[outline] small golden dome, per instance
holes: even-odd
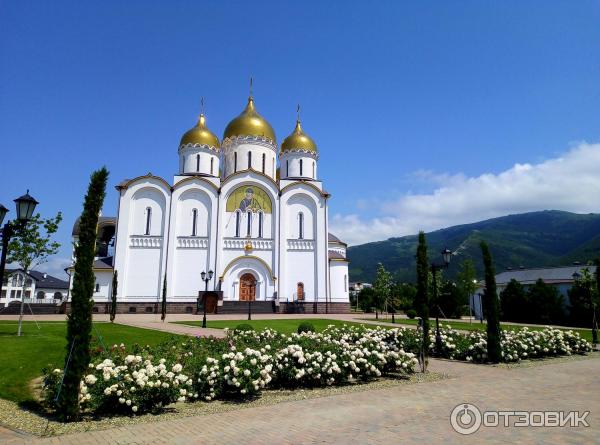
[[[207,128],[205,122],[205,117],[202,113],[199,118],[196,126],[186,132],[181,139],[180,146],[188,144],[192,144],[205,145],[219,149],[220,143],[218,137]]]
[[[256,110],[252,96],[250,96],[246,107],[242,113],[231,121],[225,129],[223,139],[232,138],[238,136],[256,136],[268,139],[274,144],[276,144],[275,132],[271,126]]]
[[[298,118],[295,129],[289,136],[285,138],[281,145],[281,152],[289,151],[294,150],[302,150],[317,153],[317,148],[316,144],[313,139],[304,132],[301,126],[300,119]]]

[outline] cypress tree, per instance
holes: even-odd
[[[167,279],[165,274],[163,282],[162,294],[161,315],[161,319],[164,323],[165,317],[166,319],[167,304],[166,300],[167,286]]]
[[[92,173],[87,193],[85,197],[79,225],[79,240],[75,247],[75,259],[73,285],[71,293],[71,312],[68,316],[67,327],[67,346],[65,362],[65,371],[63,383],[57,402],[59,412],[64,420],[73,420],[79,418],[79,405],[78,400],[80,383],[90,362],[90,347],[92,324],[93,295],[95,282],[95,277],[93,271],[93,264],[96,251],[96,243],[98,219],[104,201],[108,172],[104,167]]]
[[[117,303],[117,299],[118,277],[118,272],[115,270],[113,275],[112,286],[111,306],[110,309],[110,321],[113,322],[116,316]]]
[[[499,302],[496,285],[495,276],[495,272],[490,251],[486,242],[482,241],[480,245],[482,253],[485,271],[485,279],[484,304],[487,316],[487,342],[488,360],[494,363],[498,363],[501,359],[500,333],[499,310]]]
[[[422,330],[423,332],[421,358],[421,367],[423,372],[426,370],[428,361],[427,359],[429,347],[429,308],[428,287],[429,267],[427,255],[427,246],[424,232],[420,231],[418,238],[418,243],[416,261],[417,292],[415,298],[415,308],[422,321]]]

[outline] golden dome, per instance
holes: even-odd
[[[219,148],[220,144],[218,137],[207,128],[205,124],[205,117],[202,113],[199,118],[196,126],[186,132],[181,139],[180,145],[192,144],[205,145],[212,147]]]
[[[256,136],[268,139],[274,144],[276,144],[275,132],[271,126],[256,110],[252,96],[250,96],[246,107],[242,113],[231,121],[225,129],[223,139],[232,138],[238,136]]]
[[[311,137],[304,133],[301,126],[300,120],[298,117],[294,131],[289,136],[285,138],[281,145],[281,152],[283,152],[297,149],[312,152],[316,154],[317,152],[317,148],[316,144]]]

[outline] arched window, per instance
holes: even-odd
[[[253,212],[249,211],[247,213],[247,236],[250,237],[251,237],[251,227],[252,213]]]
[[[199,172],[200,170],[200,154],[197,154],[196,157],[196,172]]]
[[[262,173],[265,174],[266,172],[266,156],[263,152],[262,157]]]
[[[252,152],[250,151],[248,151],[248,169],[251,169],[252,167]]]
[[[303,176],[303,161],[301,158],[299,162],[300,164],[300,176]]]
[[[275,177],[275,160],[273,157],[272,162],[272,176]]]
[[[297,285],[297,300],[301,301],[304,300],[304,285],[302,282],[298,282]]]
[[[37,294],[36,293],[38,299],[44,299],[45,297],[45,292],[41,291],[38,291]]]
[[[348,291],[347,286],[347,275],[344,275],[344,292],[347,292]]]
[[[214,172],[214,158],[211,157],[210,170],[210,174],[213,175],[214,175],[213,170]]]
[[[100,292],[100,285],[101,284],[97,283],[95,285],[95,291],[96,293]]]
[[[315,172],[315,163],[313,160],[312,169],[312,178],[315,179],[316,179]]]
[[[240,225],[241,213],[238,209],[236,212],[236,228],[235,235],[236,237],[240,237]]]
[[[62,293],[60,292],[55,292],[53,296],[55,300],[61,300],[63,297]]]
[[[146,210],[146,218],[145,235],[150,235],[151,225],[151,217],[152,211],[150,207],[147,207]]]
[[[289,160],[286,160],[286,177],[290,176],[289,175]]]
[[[235,152],[234,155],[234,173],[237,172],[237,152]]]
[[[304,217],[303,213],[299,213],[298,217],[299,229],[299,239],[303,239],[304,237]]]
[[[258,225],[258,237],[261,238],[263,237],[263,213],[261,210],[258,214],[258,220],[259,218]]]
[[[192,236],[196,236],[197,234],[197,217],[198,213],[197,209],[193,209],[192,212]]]

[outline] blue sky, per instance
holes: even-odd
[[[514,212],[550,208],[587,212],[596,209],[591,199],[598,195],[592,167],[600,167],[600,2],[579,1],[333,2],[231,2],[179,1],[25,2],[12,0],[0,4],[0,202],[12,208],[12,200],[29,188],[44,216],[63,211],[65,218],[58,237],[64,246],[51,268],[70,255],[70,229],[79,212],[90,172],[103,164],[112,172],[104,215],[115,215],[118,199],[113,186],[123,179],[151,172],[171,180],[177,168],[177,145],[182,134],[195,123],[204,95],[208,126],[218,135],[246,103],[249,76],[254,75],[256,107],[272,124],[280,141],[293,129],[296,103],[301,103],[304,128],[320,145],[320,176],[331,195],[331,227],[353,244]],[[504,191],[501,202],[496,201],[499,189]],[[475,195],[481,203],[469,205]]]

